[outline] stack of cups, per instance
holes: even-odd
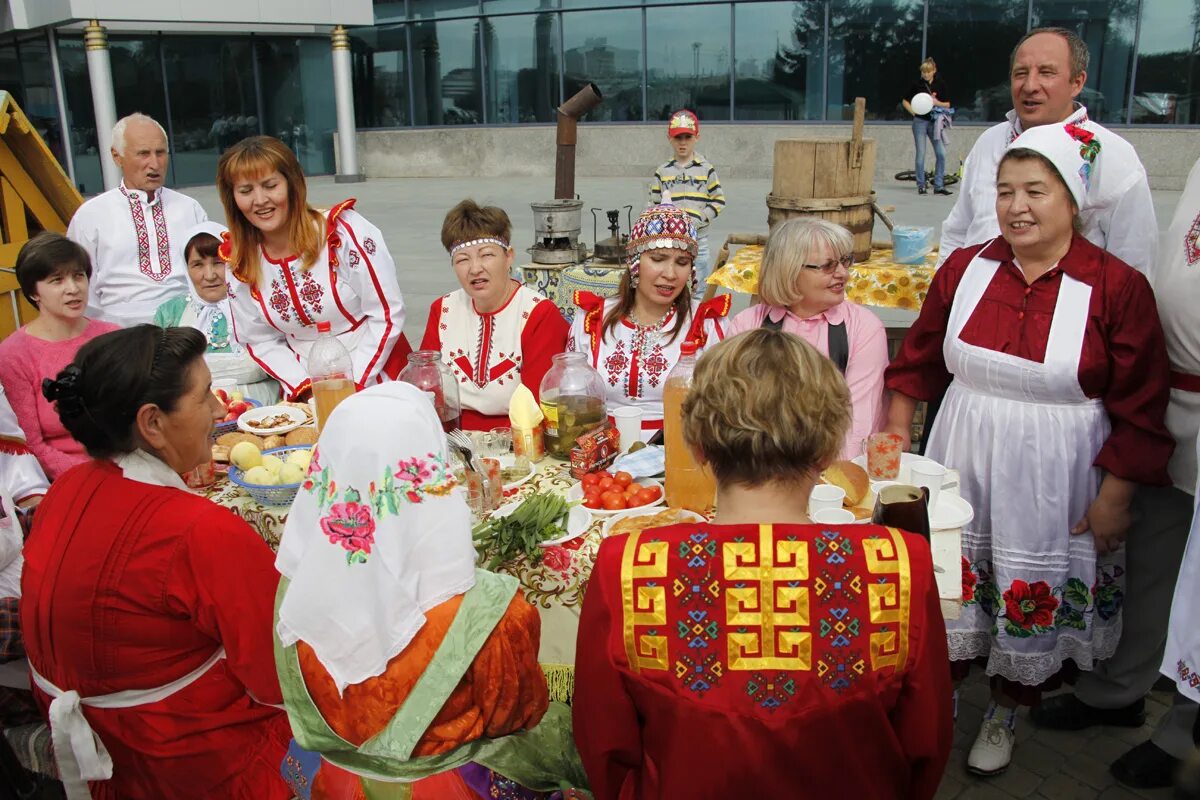
[[[824,524],[848,524],[856,521],[853,513],[844,509],[843,504],[846,492],[838,486],[827,484],[819,484],[814,486],[810,495],[808,510],[809,515],[813,522]]]

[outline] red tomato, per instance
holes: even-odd
[[[600,476],[595,473],[587,473],[582,476],[581,481],[582,486],[586,489],[589,487],[596,486],[600,480]]]
[[[636,497],[637,493],[641,489],[635,485],[630,486],[625,488],[622,493],[624,497],[632,502],[632,498]]]
[[[659,493],[658,488],[653,486],[641,489],[636,496],[636,505],[646,505],[654,502],[658,499]]]
[[[614,478],[610,475],[604,474],[599,480],[597,484],[602,491],[607,491],[614,486]]]
[[[602,504],[604,509],[609,510],[621,510],[627,508],[626,499],[620,494],[613,492],[609,492],[602,496]]]
[[[612,473],[607,470],[600,470],[595,473],[601,477],[601,478],[606,477],[613,477]]]
[[[602,507],[602,503],[601,496],[596,493],[588,493],[584,498],[582,503],[585,507],[593,509],[598,509]]]
[[[633,480],[631,474],[623,471],[619,471],[614,476],[614,483],[620,486],[625,487],[629,486]]]

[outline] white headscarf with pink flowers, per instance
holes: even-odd
[[[279,610],[277,630],[284,647],[305,640],[341,690],[384,672],[390,659],[402,652],[425,623],[424,611],[470,589],[475,583],[475,553],[472,543],[470,514],[463,491],[449,470],[446,441],[437,413],[424,393],[407,383],[391,382],[370,387],[342,402],[328,420],[313,453],[311,465],[288,517],[275,566],[291,582]]]

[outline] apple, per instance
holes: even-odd
[[[238,443],[231,449],[229,458],[233,464],[244,471],[262,465],[263,459],[261,452],[254,443],[244,441]]]
[[[234,415],[235,420],[238,417],[250,408],[249,404],[243,401],[238,401],[232,402],[227,406],[227,413]]]
[[[223,420],[225,422],[236,421],[239,415],[231,413],[227,413]]]
[[[243,393],[239,391],[235,391],[229,394],[229,402],[242,402],[245,398]]]
[[[213,390],[214,395],[221,401],[223,405],[227,406],[230,401],[230,397],[225,390],[219,388]]]

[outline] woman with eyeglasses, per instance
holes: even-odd
[[[863,440],[884,427],[884,373],[889,361],[885,329],[880,319],[867,309],[846,299],[845,289],[852,260],[853,238],[845,228],[822,219],[795,218],[776,225],[769,235],[762,261],[758,293],[762,302],[736,315],[730,324],[729,337],[759,327],[776,328],[799,336],[833,361],[849,385],[852,407],[852,420],[839,457],[849,459],[862,453]]]

